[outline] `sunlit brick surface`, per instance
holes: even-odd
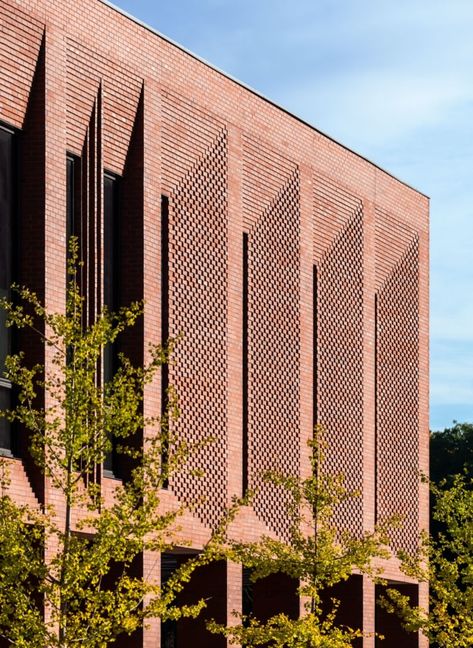
[[[317,420],[323,427],[327,445],[327,466],[334,473],[343,473],[347,489],[361,493],[363,468],[363,229],[363,216],[361,205],[357,205],[344,226],[338,233],[323,256],[317,269],[317,326],[318,346],[317,369]],[[344,502],[335,513],[341,526],[358,533],[362,531],[363,523],[362,512],[363,502],[362,497],[355,497]]]
[[[226,309],[227,273],[226,170],[226,134],[223,130],[209,148],[202,153],[172,192],[170,199],[170,324],[172,337],[183,333],[183,339],[178,344],[170,374],[172,383],[177,389],[180,399],[181,415],[175,427],[179,436],[191,443],[208,442],[197,452],[192,454],[187,470],[172,478],[172,486],[181,499],[192,502],[204,498],[205,502],[198,506],[198,514],[205,523],[215,526],[227,503],[226,477],[227,457],[226,420],[226,390],[227,374],[226,341],[227,314]],[[203,477],[196,478],[192,473],[192,468],[204,471]]]
[[[404,514],[404,525],[392,535],[394,548],[415,549],[419,530],[428,525],[428,492],[417,476],[428,471],[428,199],[386,172],[99,0],[3,0],[0,5],[0,122],[20,131],[19,279],[33,287],[52,309],[64,309],[65,277],[66,153],[82,157],[81,220],[83,229],[88,312],[91,319],[100,308],[103,291],[103,171],[122,176],[123,202],[120,276],[127,299],[145,300],[145,318],[125,344],[133,360],[145,358],[149,343],[161,342],[163,308],[161,290],[161,196],[169,200],[169,332],[183,334],[169,376],[179,393],[182,414],[174,430],[191,443],[212,437],[214,441],[192,456],[189,468],[204,471],[199,479],[188,472],[173,477],[161,500],[168,510],[186,501],[196,505],[183,519],[182,537],[199,549],[234,494],[241,496],[246,463],[249,485],[258,488],[253,506],[242,510],[235,525],[237,536],[252,541],[262,533],[288,537],[283,494],[261,478],[272,467],[290,474],[309,474],[307,442],[316,421],[327,430],[329,470],[344,473],[348,487],[359,491],[361,496],[336,511],[337,524],[356,533],[372,528],[376,520],[395,513]],[[11,491],[20,502],[55,504],[64,515],[58,496],[32,464],[25,435],[18,442],[18,457],[9,460],[12,476]],[[248,457],[243,456],[243,234],[248,235]],[[362,587],[364,629],[375,631],[374,590],[365,580]],[[241,606],[240,570],[232,565],[227,572],[228,609]],[[161,379],[147,387],[144,407],[147,417],[161,413]],[[21,342],[33,361],[51,363],[49,351],[27,337]],[[143,647],[159,646],[159,621],[144,631]],[[396,560],[389,560],[385,572],[387,579],[403,582]],[[155,556],[143,556],[150,578],[160,579]],[[110,502],[115,482],[103,476],[103,495]],[[364,648],[375,644],[366,638]]]
[[[255,507],[258,516],[273,530],[280,535],[286,535],[288,525],[284,507],[284,492],[260,478],[268,469],[276,469],[286,474],[297,474],[299,470],[299,375],[298,370],[300,359],[299,318],[299,180],[297,169],[281,188],[250,230],[249,243],[249,448],[250,485],[258,489]]]
[[[396,549],[416,550],[419,530],[418,513],[419,483],[419,465],[417,456],[418,436],[419,389],[418,380],[418,331],[419,327],[418,304],[418,274],[419,268],[418,241],[416,236],[379,290],[377,323],[378,333],[378,465],[377,496],[379,517],[384,518],[397,513],[403,516],[402,526],[393,532],[393,544]]]

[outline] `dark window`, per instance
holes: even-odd
[[[167,344],[169,336],[169,200],[167,196],[162,196],[161,201],[161,344]],[[167,392],[169,385],[169,371],[167,363],[162,366],[161,383],[161,413],[163,417],[166,413],[168,402]],[[163,467],[166,467],[168,462],[169,446],[168,442],[164,440],[162,448],[161,459]],[[164,489],[168,487],[168,483],[166,479],[163,484]]]
[[[119,197],[119,177],[108,174],[104,175],[104,239],[103,286],[103,303],[111,311],[115,311],[118,306],[118,275]],[[111,380],[116,369],[117,359],[117,350],[116,345],[108,345],[104,352],[103,365],[103,374],[104,382]],[[109,475],[116,475],[118,465],[115,444],[112,451],[106,458],[104,464],[104,471]]]
[[[178,622],[175,620],[169,619],[165,621],[161,621],[161,648],[177,648],[178,644],[177,637],[177,630]],[[176,555],[165,553],[161,553],[161,585],[164,586],[172,575],[179,565],[178,560]]]
[[[242,320],[242,487],[244,496],[248,488],[248,381],[249,377],[248,358],[248,286],[249,282],[248,269],[248,248],[249,238],[247,233],[243,233],[243,297]]]
[[[78,240],[79,252],[79,260],[81,257],[81,246],[82,242],[81,227],[81,159],[68,154],[67,161],[67,183],[66,206],[66,229],[67,251],[67,261],[70,257],[69,243],[71,236],[75,236]]]
[[[14,188],[14,133],[0,126],[0,297],[10,298],[10,287],[13,280],[13,238]],[[4,378],[5,358],[11,351],[11,330],[6,328],[6,312],[0,308],[0,409],[7,409],[11,407],[11,384]],[[5,418],[0,418],[0,451],[10,453],[12,449],[12,441],[11,426]]]
[[[314,264],[313,269],[313,426],[317,425],[318,421],[318,390],[317,386],[318,378],[318,273],[317,268]]]
[[[253,603],[254,585],[251,579],[251,575],[252,571],[251,568],[243,567],[242,572],[242,614],[246,617],[253,613]],[[245,619],[244,624],[246,626],[248,625],[248,621],[249,620]]]
[[[118,285],[117,276],[117,255],[119,215],[118,211],[119,205],[119,178],[106,174],[104,177],[104,299],[104,303],[109,309],[114,310],[117,306]]]
[[[71,259],[70,240],[73,235],[77,238],[78,246],[78,260],[81,260],[81,206],[80,159],[69,154],[66,159],[66,283],[69,288],[69,281],[73,278],[67,274]],[[82,267],[76,267],[75,279],[79,285],[79,290],[81,289],[82,281],[81,273]],[[69,365],[72,360],[72,351],[69,347],[67,350],[66,360]]]

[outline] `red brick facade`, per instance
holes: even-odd
[[[341,523],[356,531],[370,528],[378,517],[401,511],[407,520],[393,540],[396,547],[413,548],[418,532],[428,524],[428,495],[417,475],[428,470],[428,199],[379,168],[99,0],[2,0],[0,7],[0,121],[21,131],[21,205],[20,280],[36,289],[51,309],[63,309],[65,286],[66,152],[81,157],[83,214],[88,224],[86,275],[89,313],[92,318],[103,300],[103,170],[121,176],[128,245],[122,252],[120,276],[126,298],[146,300],[140,347],[131,351],[142,359],[149,343],[161,341],[161,196],[169,200],[169,334],[184,333],[170,377],[182,400],[179,432],[194,442],[211,434],[217,441],[193,460],[206,470],[202,488],[208,500],[185,523],[183,533],[199,547],[232,495],[243,492],[242,399],[243,233],[248,236],[248,388],[247,433],[249,483],[255,483],[261,470],[273,467],[305,474],[308,469],[307,442],[315,418],[330,432],[330,465],[346,474],[349,486],[361,490],[362,498],[338,512]],[[266,485],[238,523],[238,534],[249,540],[268,530],[284,537],[286,526],[278,492]],[[53,502],[54,495],[32,467],[23,447],[13,461],[13,488],[19,500]],[[374,585],[359,578],[357,603],[365,630],[375,631]],[[226,571],[226,610],[241,609],[241,571],[231,564]],[[163,497],[170,505],[188,496],[199,496],[198,482],[176,477]],[[159,413],[161,388],[158,384],[149,386],[145,405],[148,413]],[[157,623],[143,631],[144,647],[159,646],[160,627]],[[394,560],[386,564],[386,578],[405,582]],[[144,556],[145,570],[160,578],[153,556]],[[27,338],[22,342],[48,364]],[[421,587],[418,600],[426,601],[426,591]],[[364,641],[364,648],[376,644],[372,637]],[[104,477],[104,492],[114,486]]]

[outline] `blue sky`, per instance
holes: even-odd
[[[451,424],[452,420],[473,420],[473,0],[272,0],[174,0],[162,3],[150,0],[115,0],[115,4],[372,160],[431,197],[431,427],[436,430]]]

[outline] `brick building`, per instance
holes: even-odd
[[[303,474],[308,466],[306,442],[315,421],[323,423],[330,435],[330,465],[346,474],[349,486],[359,489],[363,496],[340,512],[340,523],[354,530],[370,529],[376,519],[401,510],[406,523],[394,536],[394,547],[415,548],[418,531],[428,524],[428,493],[419,485],[418,472],[428,470],[428,199],[383,170],[101,0],[1,0],[0,13],[0,294],[5,294],[13,278],[35,289],[53,310],[64,308],[66,234],[80,233],[87,266],[87,309],[91,319],[104,302],[112,306],[135,299],[146,300],[145,317],[129,352],[139,361],[148,345],[183,330],[186,334],[168,378],[179,389],[182,405],[180,433],[195,441],[211,433],[217,439],[211,451],[194,459],[206,469],[203,487],[208,499],[192,518],[186,518],[183,533],[199,547],[233,494],[239,494],[263,470],[274,466]],[[357,575],[339,590],[343,602],[341,611],[352,624],[387,635],[383,646],[419,646],[423,640],[402,635],[398,626],[375,608],[375,586]],[[50,501],[49,487],[31,464],[25,443],[1,423],[0,444],[11,460],[14,492],[19,501]],[[242,538],[255,539],[264,531],[284,536],[286,522],[275,492],[267,485],[238,522]],[[221,619],[242,606],[242,572],[233,565],[214,565],[202,580],[213,585],[212,613]],[[282,578],[254,592],[255,604],[295,612],[299,603]],[[177,646],[186,646],[189,631],[195,646],[224,646],[224,640],[204,635],[203,624],[195,622],[181,627]],[[175,478],[162,498],[170,504],[199,494],[200,482]],[[387,578],[423,602],[427,591],[406,581],[394,560],[385,565]],[[149,648],[160,645],[161,627],[156,622],[134,644]],[[159,413],[162,385],[154,385],[147,394],[146,411]],[[106,493],[120,470],[111,460],[103,469],[102,486]],[[0,406],[8,405],[11,386],[0,378]],[[9,337],[0,329],[0,362],[10,347]],[[30,355],[48,364],[44,351],[31,344]],[[168,555],[154,570],[168,569],[174,558]],[[375,646],[373,637],[362,645]]]

